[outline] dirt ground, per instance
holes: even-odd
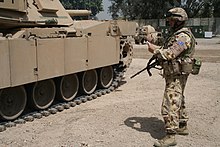
[[[5,131],[0,133],[0,147],[7,147],[83,147],[151,147],[155,139],[161,139],[164,135],[164,131],[162,118],[160,114],[160,107],[162,99],[164,87],[164,79],[160,76],[156,70],[152,70],[153,76],[149,77],[146,72],[143,73],[131,80],[130,76],[145,67],[147,60],[135,58],[126,73],[120,87],[113,92],[75,107],[47,117],[10,128]],[[202,66],[200,74],[196,76],[191,75],[188,80],[185,93],[186,99],[186,104],[190,118],[189,122],[190,136],[176,136],[178,143],[177,147],[220,147],[220,62],[204,62]],[[217,46],[220,50],[220,45]]]

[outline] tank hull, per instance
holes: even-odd
[[[86,95],[88,96],[92,94],[97,90],[109,88],[112,84],[117,72],[124,72],[131,62],[132,56],[132,45],[128,37],[135,35],[136,23],[124,21],[96,21],[92,20],[80,21],[73,21],[66,11],[62,6],[58,0],[47,0],[49,1],[38,0],[34,1],[30,0],[17,2],[13,5],[9,2],[0,2],[0,32],[0,120],[15,120],[27,110],[33,111],[37,110],[41,111],[47,109],[57,101],[68,102],[75,100],[76,96]]]

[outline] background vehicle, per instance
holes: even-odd
[[[135,43],[136,44],[141,44],[139,43],[144,44],[146,40],[146,38],[147,32],[142,28],[144,27],[139,27],[137,30],[137,31],[134,37]]]
[[[17,118],[27,109],[43,110],[49,107],[55,101],[63,101],[67,102],[71,101],[78,95],[89,95],[98,89],[108,88],[111,84],[115,75],[116,71],[123,71],[128,67],[131,62],[132,56],[132,46],[128,40],[128,36],[134,36],[136,24],[132,22],[120,21],[96,21],[92,20],[74,21],[69,14],[73,15],[82,14],[80,11],[66,11],[58,0],[18,0],[16,1],[0,0],[0,67],[1,71],[0,76],[0,115],[3,120],[13,120]]]
[[[163,37],[161,32],[156,31],[151,25],[147,25],[145,26],[139,27],[137,32],[136,33],[134,37],[135,43],[136,44],[145,44],[145,43],[147,40],[147,35],[150,34],[153,39],[155,44],[160,45],[162,45],[163,41]]]

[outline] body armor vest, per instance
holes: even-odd
[[[176,41],[176,35],[181,34],[179,33],[184,33],[188,35],[190,37],[191,41],[190,47],[185,50],[181,53],[174,59],[170,61],[167,61],[163,62],[163,67],[164,71],[163,75],[175,75],[188,74],[192,72],[192,67],[193,61],[192,57],[195,51],[195,39],[191,31],[186,28],[183,28],[174,33],[169,37],[166,40],[163,48],[166,49],[167,49],[174,44],[173,43]]]
[[[187,49],[180,54],[177,58],[185,58],[190,57],[190,59],[193,55],[195,51],[195,45],[196,43],[195,38],[189,29],[185,28],[183,28],[174,33],[166,39],[165,43],[163,48],[166,49],[170,48],[169,47],[173,45],[173,44],[176,40],[175,41],[176,37],[175,36],[181,33],[185,33],[186,34],[190,37],[191,41],[190,48]]]

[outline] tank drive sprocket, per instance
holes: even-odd
[[[127,69],[130,65],[132,61],[133,55],[133,46],[131,42],[132,41],[130,41],[127,39],[121,39],[120,44],[120,55],[122,66],[125,68],[123,69]]]

